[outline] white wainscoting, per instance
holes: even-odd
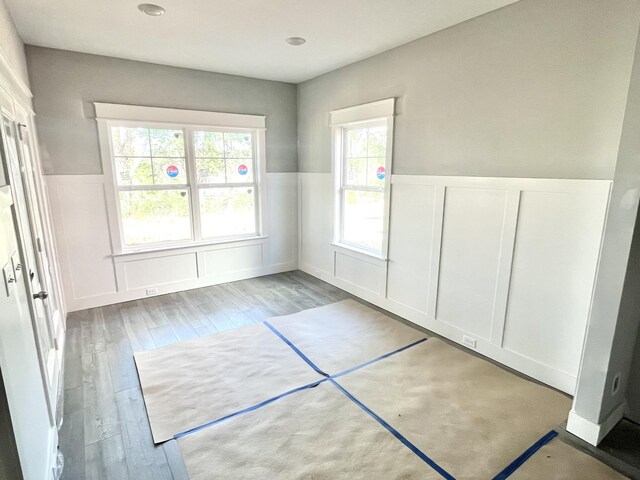
[[[299,178],[299,268],[460,344],[465,336],[476,343],[476,351],[570,394],[574,391],[611,186],[611,181],[587,180],[413,176],[393,175],[392,180],[389,250],[389,260],[384,261],[332,245],[332,175],[327,173],[300,173]]]
[[[56,238],[58,246],[67,307],[72,311],[141,298],[147,295],[147,289],[155,288],[161,294],[295,269],[297,265],[297,221],[298,189],[296,173],[266,173],[266,206],[263,219],[267,230],[264,238],[151,252],[112,255],[105,196],[103,175],[56,175],[46,176]]]

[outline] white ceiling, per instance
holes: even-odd
[[[299,82],[389,49],[512,3],[517,0],[6,0],[17,27],[25,42],[29,44],[211,71],[290,82]],[[141,2],[157,3],[167,9],[162,17],[152,17],[142,14],[136,7]],[[303,36],[308,42],[300,47],[288,46],[284,40],[291,36]]]

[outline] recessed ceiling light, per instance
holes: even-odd
[[[302,45],[306,43],[306,39],[301,37],[290,37],[285,40],[289,45],[295,46],[299,46]]]
[[[164,14],[166,10],[162,7],[154,4],[143,3],[138,5],[138,9],[142,12],[150,16],[160,16]]]

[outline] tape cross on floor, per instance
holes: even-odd
[[[442,460],[442,449],[435,448],[403,423],[387,411],[372,392],[382,391],[385,398],[400,389],[392,385],[396,379],[407,373],[398,369],[398,362],[411,365],[423,360],[426,338],[419,332],[367,307],[352,301],[346,301],[281,317],[276,317],[264,323],[263,327],[267,330],[310,368],[316,376],[305,374],[291,359],[287,359],[287,368],[292,368],[297,384],[291,381],[287,387],[244,404],[239,403],[237,408],[220,412],[215,419],[193,423],[191,427],[168,437],[185,440],[193,434],[199,434],[211,427],[241,416],[272,405],[280,400],[287,402],[297,394],[315,391],[317,386],[330,384],[391,434],[411,452],[442,478],[453,479],[459,463]],[[484,370],[491,369],[498,382],[507,381],[507,391],[516,391],[520,396],[531,397],[529,389],[542,389],[542,413],[535,420],[552,410],[545,409],[545,399],[544,391],[549,390],[551,396],[559,394],[509,373],[490,363],[467,354],[436,339],[432,339],[429,343],[435,342],[430,348],[438,353],[431,356],[443,362],[440,369],[453,368],[452,378],[463,372],[472,376],[464,382],[474,382],[474,377],[494,379],[486,376]],[[518,452],[507,449],[502,459],[492,459],[491,469],[498,463],[503,463],[490,474],[501,480],[508,477],[544,444],[541,439],[533,444],[526,445],[526,439],[536,434],[524,428],[526,435],[522,435],[514,448],[521,448]],[[146,381],[148,364],[143,357],[151,352],[144,352],[140,357],[136,356],[147,407],[147,394],[151,397],[158,392],[159,387]],[[430,378],[425,380],[417,377],[407,383],[431,385],[436,390],[442,386],[452,388],[447,379]],[[263,337],[251,348],[279,348]],[[460,478],[480,478],[477,473],[462,470]],[[408,369],[430,372],[433,365],[424,365],[418,369]],[[445,434],[450,430],[455,432],[455,425],[450,429],[444,421]],[[279,386],[287,385],[281,378],[275,377]],[[379,337],[371,342],[371,329]],[[270,375],[279,368],[268,366]],[[196,347],[195,343],[184,350],[189,352]],[[333,350],[327,352],[323,345],[330,345]],[[253,380],[258,374],[257,370],[250,375]],[[521,435],[524,427],[516,423]],[[556,415],[551,415],[553,423],[558,415],[556,407]],[[393,344],[402,346],[388,350]],[[434,436],[439,439],[439,433],[434,431]],[[390,398],[390,404],[399,403]],[[538,433],[529,443],[542,434]],[[264,366],[269,362],[257,362]],[[283,358],[284,352],[280,351],[279,355]],[[365,368],[375,364],[376,368]],[[207,474],[201,478],[211,478]],[[502,468],[499,474],[494,473]],[[227,333],[212,335],[219,336]]]
[[[287,345],[315,371],[326,378],[291,390],[290,390],[252,406],[238,411],[202,425],[174,435],[174,439],[179,439],[191,434],[213,426],[231,418],[256,410],[285,397],[316,386],[327,381],[332,384],[346,396],[386,429],[412,452],[447,480],[456,480],[453,476],[441,467],[405,437],[355,397],[334,379],[338,378],[407,350],[428,340],[426,337],[353,367],[332,375],[325,372],[312,361],[286,337],[267,321],[261,322]],[[503,480],[509,476],[532,455],[540,448],[557,435],[556,431],[551,431],[538,441],[497,475],[493,480]]]

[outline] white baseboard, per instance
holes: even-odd
[[[605,420],[599,424],[591,422],[578,414],[572,409],[569,414],[566,430],[592,445],[597,446],[600,442],[613,428],[622,418],[625,410],[625,403],[621,403],[617,408],[613,410]]]

